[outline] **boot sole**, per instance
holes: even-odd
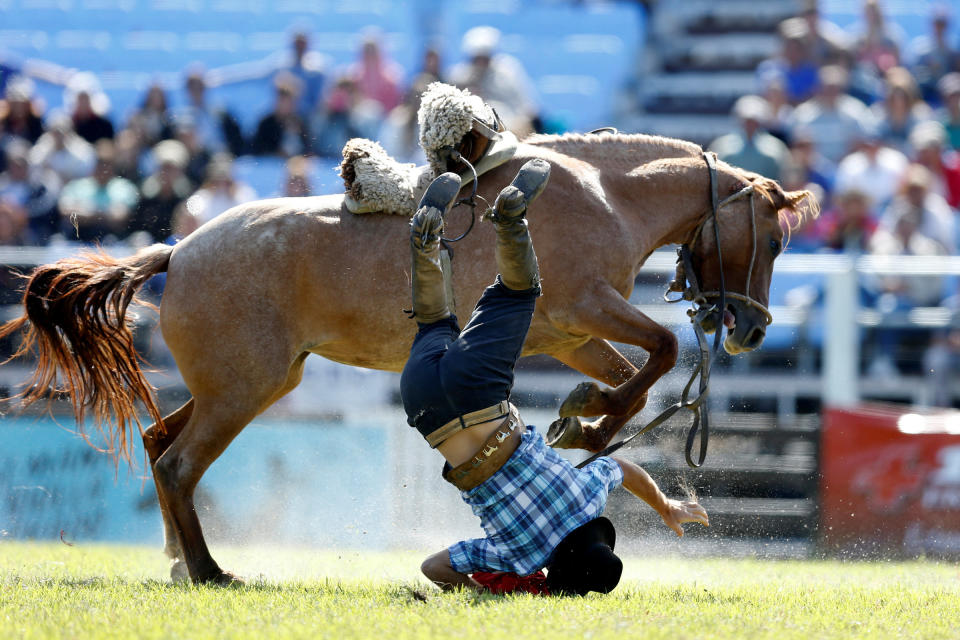
[[[449,172],[441,175],[434,179],[428,187],[421,198],[418,208],[431,207],[438,209],[445,214],[454,203],[459,193],[461,186],[461,178],[456,174]]]
[[[524,201],[527,206],[542,193],[548,182],[551,170],[551,165],[546,161],[542,159],[536,158],[525,163],[518,172],[511,185],[520,190],[524,197]]]

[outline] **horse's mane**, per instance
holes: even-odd
[[[792,232],[820,215],[820,207],[816,197],[812,192],[807,190],[791,191],[784,191],[780,185],[774,180],[731,166],[733,170],[743,175],[745,179],[753,185],[755,193],[767,200],[777,212],[778,218],[787,235],[787,244]]]
[[[602,154],[605,165],[620,158],[625,166],[633,167],[657,160],[698,156],[703,152],[699,145],[685,140],[645,134],[627,134],[603,132],[595,134],[567,133],[563,134],[533,134],[522,141],[526,144],[546,148],[589,162],[591,155]],[[742,176],[744,182],[753,184],[756,193],[769,202],[778,213],[778,217],[788,234],[819,215],[819,205],[813,193],[805,190],[785,192],[776,181],[726,163],[720,162],[736,174]]]
[[[589,161],[589,156],[593,154],[602,154],[607,163],[619,154],[622,158],[625,165],[634,166],[658,159],[699,155],[703,150],[698,144],[683,140],[644,134],[627,134],[602,132],[595,134],[567,133],[563,134],[533,134],[522,141],[526,144],[548,148],[563,154]]]

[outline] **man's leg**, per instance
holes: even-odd
[[[446,173],[433,180],[421,199],[418,210],[411,220],[411,243],[412,266],[411,284],[412,288],[412,306],[414,317],[421,325],[432,323],[450,316],[446,295],[445,276],[441,266],[439,249],[443,226],[443,216],[457,197],[461,183],[459,176],[452,173]]]
[[[423,195],[418,210],[411,221],[412,289],[412,307],[419,329],[411,347],[410,354],[400,379],[401,396],[412,425],[418,427],[422,420],[429,424],[432,418],[431,412],[447,406],[440,387],[439,362],[446,352],[449,345],[461,334],[457,319],[449,310],[446,299],[445,275],[440,264],[439,248],[443,227],[443,215],[453,203],[459,191],[460,178],[450,172],[435,179]]]
[[[511,185],[503,189],[496,199],[490,219],[494,222],[497,233],[496,256],[499,275],[497,282],[486,289],[459,338],[450,346],[440,362],[441,377],[448,398],[465,412],[482,408],[508,398],[513,382],[513,371],[527,334],[540,290],[539,270],[525,216],[528,206],[542,191],[549,177],[550,165],[539,159],[525,163]]]

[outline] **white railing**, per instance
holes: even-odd
[[[920,307],[898,315],[885,315],[873,310],[861,308],[859,301],[858,284],[862,277],[897,275],[907,277],[936,276],[960,276],[960,257],[839,255],[835,254],[786,254],[776,260],[774,272],[822,276],[825,283],[824,318],[830,319],[824,335],[821,393],[823,404],[834,406],[850,406],[860,399],[858,367],[860,360],[860,343],[858,331],[859,327],[894,326],[909,326],[932,329],[954,326],[959,328],[956,314],[944,307]],[[679,325],[687,322],[685,305],[645,305],[638,305],[649,315],[659,321]],[[644,272],[672,275],[676,267],[676,255],[672,252],[662,251],[652,255],[642,268]],[[799,326],[809,321],[805,310],[775,305],[771,310],[777,325]]]
[[[945,307],[923,307],[897,314],[884,314],[859,306],[858,283],[862,277],[894,275],[907,276],[960,276],[960,257],[878,256],[854,256],[830,254],[786,254],[776,260],[775,274],[809,274],[824,282],[824,318],[829,318],[829,327],[825,327],[819,390],[823,405],[848,406],[857,402],[861,396],[858,371],[861,347],[858,329],[865,327],[890,326],[935,329],[958,325],[957,314]],[[44,247],[0,247],[0,264],[11,264],[26,269],[33,265],[48,263],[64,257],[75,255],[83,248],[72,244]],[[655,321],[679,328],[688,326],[687,303],[671,304],[650,300],[636,305]],[[774,304],[771,308],[776,326],[802,328],[812,322],[808,308]],[[659,274],[672,277],[676,264],[676,252],[664,250],[651,255],[643,267],[641,274]],[[774,385],[775,375],[751,376],[748,371],[745,376],[761,378],[754,387],[758,390],[782,386],[782,380]],[[128,255],[132,251],[125,247],[110,247],[111,255]],[[18,307],[3,310],[3,320],[20,314]],[[816,379],[798,382],[803,390],[810,391]],[[714,384],[716,392],[725,386],[720,379]],[[743,372],[734,375],[742,384]],[[781,389],[774,395],[787,397]]]

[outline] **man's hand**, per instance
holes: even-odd
[[[681,524],[689,522],[697,522],[705,526],[709,526],[708,516],[705,510],[699,503],[694,500],[689,500],[683,501],[667,498],[663,509],[659,512],[666,525],[672,529],[679,537],[683,536],[684,532]]]
[[[468,575],[460,573],[453,569],[451,564],[448,550],[445,549],[428,557],[421,565],[421,570],[426,577],[445,592],[459,588],[468,588],[483,592],[484,587]]]

